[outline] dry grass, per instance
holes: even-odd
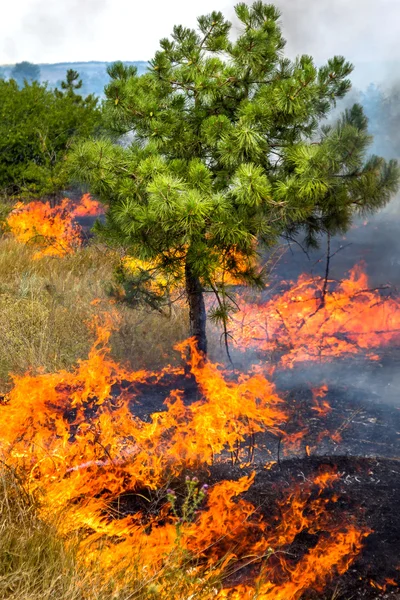
[[[86,325],[94,315],[111,308],[106,291],[112,280],[117,257],[113,253],[95,245],[81,249],[73,255],[62,258],[46,258],[32,260],[32,247],[22,245],[5,235],[0,241],[0,340],[0,390],[4,391],[8,384],[10,372],[20,374],[31,368],[35,371],[41,367],[48,372],[63,368],[69,368],[80,358],[85,357],[94,337]],[[166,356],[170,357],[173,344],[187,335],[187,321],[184,309],[176,308],[170,318],[144,309],[135,309],[120,306],[121,323],[119,329],[112,337],[112,349],[114,357],[130,364],[131,368],[154,368],[165,364]],[[91,304],[96,299],[102,300],[97,304]]]
[[[201,578],[189,569],[182,566],[182,553],[177,546],[177,551],[166,558],[164,566],[156,575],[143,578],[143,570],[138,564],[134,564],[117,579],[105,581],[104,573],[86,572],[79,564],[78,554],[79,540],[65,542],[57,535],[56,518],[54,524],[44,522],[38,517],[36,505],[23,488],[19,485],[11,471],[0,468],[0,600],[181,600],[189,598],[196,600],[213,597],[219,584],[216,578],[208,577],[207,581]]]
[[[67,550],[62,542],[57,536],[53,527],[38,520],[34,507],[10,474],[2,472],[0,476],[0,600],[7,600],[62,600],[82,600],[79,584],[79,576],[72,552]]]

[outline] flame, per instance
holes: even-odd
[[[73,208],[72,213],[73,217],[98,216],[104,214],[104,208],[101,203],[91,197],[90,193],[85,193],[82,197],[79,203]]]
[[[148,291],[157,295],[162,296],[171,292],[175,292],[179,295],[181,292],[181,283],[184,271],[182,265],[178,264],[174,271],[167,274],[160,264],[157,260],[143,260],[129,255],[122,258],[122,268],[127,274],[132,275],[137,278]]]
[[[35,201],[28,204],[17,203],[6,221],[11,232],[18,241],[25,244],[32,243],[36,249],[33,258],[37,259],[47,256],[59,257],[71,254],[82,244],[81,228],[74,221],[75,217],[100,215],[105,211],[96,200],[92,200],[89,194],[84,194],[79,204],[75,205],[68,199],[62,200],[60,204],[52,208],[48,202]]]
[[[134,405],[140,401],[143,386],[162,385],[173,378],[185,381],[183,368],[168,367],[158,372],[127,370],[110,358],[109,341],[113,329],[118,326],[118,314],[111,314],[93,322],[97,337],[87,359],[80,361],[72,371],[14,376],[12,389],[0,407],[1,440],[0,457],[15,471],[31,493],[38,499],[42,518],[47,519],[60,512],[65,517],[58,523],[59,533],[67,539],[77,531],[81,534],[80,559],[87,569],[100,569],[104,578],[112,579],[133,566],[144,579],[154,576],[171,557],[204,578],[216,573],[223,579],[239,564],[252,565],[256,570],[250,583],[213,593],[210,598],[249,598],[257,592],[257,598],[296,600],[309,588],[320,590],[333,575],[343,573],[358,554],[368,531],[334,516],[335,499],[325,492],[340,479],[333,470],[324,470],[312,480],[294,486],[266,520],[258,508],[242,497],[253,485],[255,473],[235,481],[220,481],[204,492],[203,505],[189,518],[181,519],[166,496],[157,511],[145,512],[137,508],[127,513],[118,509],[120,499],[128,492],[133,499],[153,492],[160,495],[170,482],[188,471],[206,474],[206,467],[233,454],[240,460],[240,449],[253,434],[264,430],[281,436],[281,426],[290,418],[273,385],[258,371],[240,375],[226,372],[221,366],[205,360],[192,338],[178,345],[177,349],[185,358],[198,387],[199,399],[187,406],[180,385],[165,398],[166,410],[152,415],[148,422],[135,417]],[[303,530],[318,537],[316,545],[299,557],[291,557],[285,552]]]
[[[130,403],[138,397],[134,385],[140,383],[155,383],[167,375],[183,375],[183,369],[169,367],[158,373],[143,371],[130,372],[122,368],[108,356],[108,342],[113,326],[112,318],[108,317],[105,324],[96,323],[97,339],[87,360],[81,360],[73,372],[61,371],[54,374],[15,376],[4,416],[12,422],[1,442],[2,450],[25,471],[27,464],[33,461],[36,465],[31,472],[30,481],[34,490],[38,479],[42,484],[44,479],[51,481],[53,507],[63,500],[65,482],[63,478],[68,473],[69,496],[80,496],[81,472],[86,471],[85,479],[93,477],[91,484],[93,493],[100,493],[104,483],[92,467],[107,466],[113,481],[107,483],[113,494],[122,493],[128,481],[132,489],[145,486],[155,488],[169,475],[178,475],[182,469],[212,463],[215,456],[226,450],[235,451],[238,443],[245,441],[245,437],[258,431],[279,432],[279,425],[287,419],[281,400],[276,394],[272,385],[260,375],[241,376],[237,382],[225,380],[223,371],[211,363],[201,366],[203,360],[192,339],[178,346],[183,353],[188,346],[193,350],[191,368],[203,397],[189,406],[184,405],[181,390],[174,390],[166,400],[167,411],[153,414],[150,424],[143,422],[130,412]],[[114,396],[112,390],[127,380],[131,384]]]
[[[341,282],[328,281],[325,294],[325,281],[321,278],[310,278],[304,275],[283,294],[273,297],[263,304],[246,304],[243,300],[239,302],[239,309],[232,324],[231,329],[235,345],[242,350],[252,348],[280,356],[280,361],[283,366],[291,368],[297,363],[304,361],[324,361],[347,355],[356,355],[362,352],[371,360],[379,360],[376,350],[383,346],[400,341],[400,308],[398,298],[382,297],[378,289],[371,289],[362,265],[357,265],[350,272],[348,278]]]
[[[221,254],[220,250],[216,249],[216,266],[211,276],[214,286],[231,286],[242,285],[246,280],[246,276],[250,273],[254,272],[260,276],[262,272],[262,268],[258,266],[257,261],[256,247],[254,244],[254,254],[248,256],[235,247],[229,249]]]
[[[62,256],[73,253],[81,244],[80,228],[73,221],[73,217],[69,209],[69,200],[63,200],[60,205],[53,208],[46,202],[35,201],[25,205],[19,202],[7,219],[7,224],[15,238],[20,242],[25,244],[32,243],[37,249],[33,257],[37,259],[46,256]]]
[[[266,552],[268,548],[285,550],[303,530],[315,535],[322,528],[326,534],[318,540],[316,545],[297,560],[284,557],[286,553],[275,552],[262,568],[255,585],[241,585],[231,589],[224,589],[217,597],[232,600],[246,599],[251,600],[256,596],[259,600],[298,600],[307,589],[321,591],[334,573],[341,574],[346,571],[362,547],[363,539],[369,532],[358,528],[350,522],[338,527],[327,509],[330,500],[322,497],[323,491],[338,479],[338,475],[328,471],[318,476],[302,488],[298,487],[294,492],[283,500],[273,528],[264,533],[264,539],[259,550]],[[315,498],[310,501],[310,495],[316,486],[318,490]]]
[[[369,580],[370,585],[376,589],[378,589],[385,592],[387,591],[388,587],[399,587],[399,583],[395,580],[392,578],[386,578],[383,584],[379,584],[379,583],[373,580]]]
[[[329,403],[325,398],[328,391],[328,385],[324,384],[317,388],[312,388],[313,400],[313,405],[312,410],[314,411],[321,417],[328,415],[332,410],[332,409]]]
[[[167,292],[172,293],[174,302],[179,302],[179,298],[182,294],[183,287],[187,246],[184,246],[180,249],[172,249],[167,253],[170,263],[166,271],[164,264],[165,256],[153,259],[145,260],[129,255],[123,257],[121,264],[122,268],[127,274],[137,277],[148,291],[161,295]],[[247,256],[235,249],[231,249],[221,254],[217,248],[213,250],[215,266],[210,273],[210,281],[203,281],[204,285],[207,289],[210,283],[218,289],[223,286],[241,285],[246,278],[246,274],[250,271],[257,271],[255,258]]]

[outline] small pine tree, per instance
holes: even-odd
[[[66,80],[61,82],[61,88],[68,93],[73,94],[82,87],[82,81],[79,77],[79,73],[72,69],[68,69],[66,75]]]
[[[274,245],[281,234],[305,228],[308,242],[313,244],[321,231],[335,232],[345,230],[356,213],[376,210],[385,204],[397,188],[399,176],[396,163],[376,157],[365,158],[371,140],[362,108],[357,105],[346,111],[335,127],[320,126],[338,99],[343,97],[350,88],[351,65],[338,55],[318,69],[310,56],[301,56],[292,62],[281,55],[285,44],[279,25],[279,12],[274,6],[258,1],[251,6],[241,3],[235,9],[242,31],[235,41],[229,40],[230,24],[219,11],[199,18],[197,31],[180,26],[175,26],[171,39],[163,39],[147,73],[139,77],[135,69],[117,62],[109,68],[110,82],[106,89],[105,120],[113,137],[80,143],[72,155],[70,167],[74,177],[90,186],[93,193],[109,205],[107,222],[101,231],[106,237],[126,246],[131,254],[184,281],[190,312],[190,333],[196,337],[200,349],[206,352],[206,317],[203,292],[211,289],[217,296],[219,308],[212,315],[226,325],[229,304],[224,277],[216,279],[216,272],[221,269],[246,282],[260,284],[260,271],[256,268],[258,245]],[[115,143],[116,136],[129,132],[134,137],[129,147]]]

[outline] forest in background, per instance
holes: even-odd
[[[352,90],[343,102],[338,102],[338,114],[343,108],[357,102],[363,105],[365,113],[369,120],[369,129],[374,138],[373,147],[374,152],[387,158],[400,156],[400,83],[396,77],[397,64],[390,65],[393,77],[382,82],[378,78],[379,69],[386,71],[382,66],[373,68],[369,65],[361,65],[357,70],[359,74],[358,80],[368,81],[368,75],[372,70],[377,76],[363,87],[354,85]],[[39,69],[37,80],[48,84],[50,88],[60,87],[67,71],[71,69],[78,72],[82,81],[81,93],[86,96],[92,94],[100,99],[104,99],[104,88],[109,82],[107,68],[113,63],[98,61],[84,61],[80,62],[65,62],[52,64],[44,63],[36,65]],[[124,61],[124,65],[136,67],[139,74],[145,73],[149,65],[148,61]],[[10,79],[13,75],[14,65],[0,65],[0,79]],[[22,85],[22,77],[19,81]]]

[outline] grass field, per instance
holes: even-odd
[[[8,236],[3,236],[0,240],[0,340],[0,391],[6,391],[10,383],[10,373],[22,374],[29,369],[52,372],[61,368],[70,368],[78,359],[86,356],[94,337],[87,324],[96,315],[114,308],[107,293],[113,278],[113,271],[118,259],[116,254],[98,245],[83,248],[65,258],[49,257],[33,260],[31,247],[20,244]],[[166,356],[173,356],[172,348],[175,342],[187,337],[187,322],[185,309],[181,306],[173,308],[169,316],[145,309],[118,305],[120,324],[112,339],[112,353],[114,358],[128,363],[131,368],[154,368],[165,364]]]

